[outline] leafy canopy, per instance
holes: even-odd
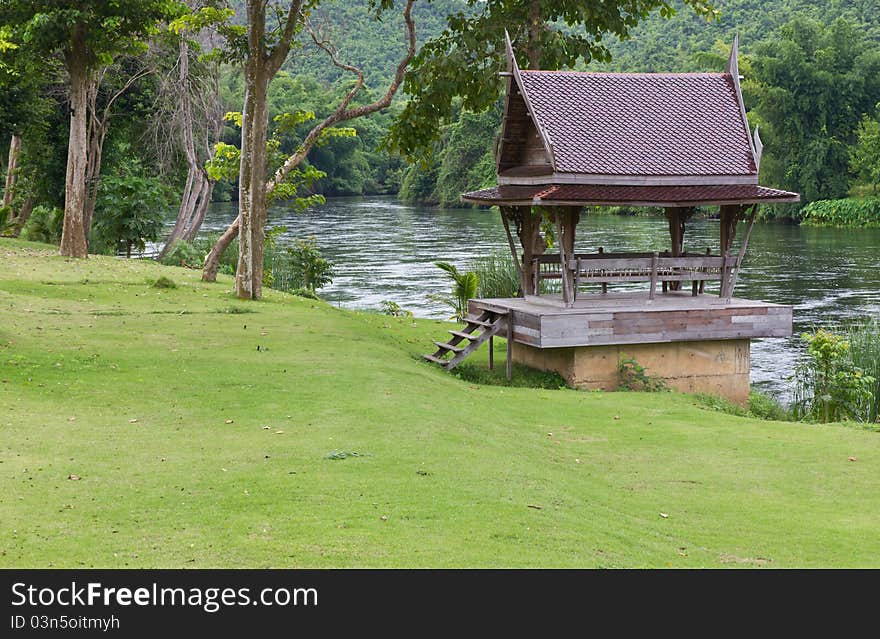
[[[751,65],[754,83],[747,83],[747,91],[754,99],[753,120],[759,124],[766,145],[772,152],[765,155],[761,168],[762,176],[772,185],[800,192],[805,202],[845,197],[849,189],[850,148],[856,141],[858,128],[864,114],[873,112],[880,97],[880,46],[868,39],[854,23],[841,18],[826,26],[807,18],[796,18],[782,28],[778,39],[764,43],[758,48]]]
[[[145,47],[144,39],[156,31],[158,22],[179,17],[187,11],[186,5],[175,0],[127,0],[123,1],[89,0],[0,0],[0,12],[11,29],[21,42],[42,52],[60,51],[67,56],[70,52],[71,34],[76,28],[82,29],[85,40],[88,66],[109,65],[119,53],[136,53]]]
[[[504,30],[510,33],[518,63],[526,68],[530,58],[537,58],[540,68],[557,69],[572,66],[580,60],[610,60],[609,50],[602,39],[609,35],[625,39],[633,27],[655,10],[668,17],[675,11],[667,0],[476,0],[467,0],[468,10],[448,15],[446,29],[438,36],[425,43],[415,58],[404,83],[404,90],[411,98],[391,129],[389,143],[407,156],[425,156],[440,136],[441,127],[454,115],[456,98],[461,98],[462,108],[481,113],[495,101],[502,91],[502,81],[498,73],[504,70]],[[716,13],[704,0],[684,0],[686,4],[708,18]],[[539,24],[530,31],[530,21],[536,17]]]

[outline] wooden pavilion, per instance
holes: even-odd
[[[497,186],[462,195],[463,201],[498,207],[520,279],[522,298],[470,300],[466,326],[425,358],[451,369],[487,340],[492,364],[492,337],[498,333],[508,338],[508,376],[512,360],[561,373],[573,387],[615,388],[619,360],[633,357],[651,373],[683,391],[715,393],[741,403],[748,400],[749,348],[751,338],[790,336],[793,310],[788,306],[733,297],[759,203],[798,202],[798,194],[759,186],[758,171],[763,147],[757,130],[750,132],[741,93],[735,40],[724,73],[604,73],[519,70],[508,37],[505,108],[501,132],[496,144]],[[575,232],[585,206],[616,206],[663,207],[670,231],[670,248],[664,252],[614,253],[597,246],[595,252],[581,252],[575,245]],[[720,207],[719,247],[692,252],[685,249],[686,224],[697,207]],[[540,229],[542,220],[553,220],[558,253],[548,254]],[[734,246],[739,222],[746,222],[738,247]],[[648,290],[615,284],[646,283]]]

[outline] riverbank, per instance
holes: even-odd
[[[267,291],[266,301],[246,304],[231,297],[229,277],[212,285],[199,282],[198,272],[106,257],[68,262],[44,246],[0,239],[0,435],[0,477],[0,567],[579,566],[877,566],[880,553],[879,435],[840,425],[818,426],[760,421],[701,409],[689,395],[604,393],[484,386],[464,381],[418,361],[417,356],[448,327],[443,321],[405,319],[337,309],[327,304]],[[169,276],[178,288],[158,289],[148,282]]]

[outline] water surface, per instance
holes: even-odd
[[[448,292],[449,286],[433,263],[442,260],[466,269],[475,257],[508,248],[498,213],[487,210],[442,209],[405,205],[391,197],[331,198],[326,204],[301,214],[282,204],[270,210],[270,226],[286,226],[281,242],[314,235],[324,255],[334,263],[334,282],[320,291],[322,296],[337,305],[354,308],[378,308],[383,300],[393,301],[421,317],[447,317],[450,311],[429,296]],[[800,350],[796,335],[811,327],[849,318],[877,314],[880,303],[880,229],[820,229],[778,224],[756,224],[736,291],[736,296],[794,305],[795,338],[753,340],[751,378],[755,385],[785,395],[789,374]],[[589,253],[602,245],[606,251],[666,250],[669,240],[665,219],[657,217],[625,217],[609,215],[584,215],[578,227],[576,249]],[[717,247],[718,221],[696,220],[689,223],[685,238],[686,250],[704,251],[707,246]],[[222,229],[235,215],[234,204],[214,204],[205,223],[205,231]]]

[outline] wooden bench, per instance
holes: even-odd
[[[668,289],[668,283],[692,281],[692,294],[695,296],[703,292],[706,281],[722,281],[721,297],[727,294],[725,283],[739,262],[738,257],[688,253],[674,258],[667,253],[600,253],[593,254],[577,254],[568,262],[568,267],[574,274],[574,289],[575,297],[582,283],[596,283],[601,285],[603,294],[607,292],[608,283],[650,282],[649,299],[654,299],[657,282],[661,283],[665,293]],[[534,290],[539,291],[540,282],[546,280],[561,279],[562,273],[559,255],[540,255],[533,260]]]

